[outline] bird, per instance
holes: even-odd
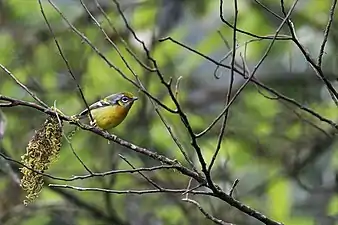
[[[121,92],[112,94],[94,103],[87,108],[82,111],[78,114],[73,117],[80,120],[87,117],[91,118],[89,114],[89,110],[93,120],[95,121],[91,121],[91,125],[96,126],[104,130],[108,130],[118,126],[123,122],[134,103],[139,98],[128,92]]]

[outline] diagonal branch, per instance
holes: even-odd
[[[0,107],[8,107],[23,106],[33,108],[48,115],[57,116],[62,120],[69,122],[78,126],[84,130],[90,131],[106,139],[114,142],[129,149],[147,156],[168,165],[176,166],[176,169],[181,172],[181,173],[193,178],[200,183],[205,184],[206,182],[204,178],[199,174],[181,165],[177,160],[173,160],[168,158],[153,151],[138,146],[122,139],[110,133],[99,128],[90,126],[82,123],[78,121],[75,122],[71,117],[58,113],[51,109],[46,109],[43,107],[34,103],[16,99],[6,96],[0,95],[0,101],[7,101],[7,103],[0,103]]]
[[[203,173],[207,174],[207,169],[205,161],[201,152],[201,150],[198,144],[193,130],[189,122],[188,118],[182,109],[181,106],[178,101],[175,94],[171,88],[171,81],[170,79],[167,83],[165,80],[163,75],[159,69],[159,68],[155,59],[150,55],[150,51],[149,50],[141,39],[139,39],[135,32],[131,27],[128,22],[127,19],[123,13],[119,3],[115,0],[113,0],[116,6],[118,11],[122,18],[127,28],[131,33],[136,41],[140,43],[142,45],[143,49],[145,52],[147,57],[153,65],[157,74],[157,76],[162,84],[164,85],[167,90],[170,97],[176,107],[175,113],[179,115],[182,122],[186,128],[191,138],[191,144],[194,148],[195,149],[202,168]],[[181,151],[183,154],[188,162],[192,161],[183,153],[185,151]]]
[[[0,63],[0,68],[11,77],[14,81],[30,95],[40,104],[46,108],[48,108],[48,105],[45,103],[40,99],[31,91],[15,77],[6,67],[1,64]]]
[[[125,59],[117,46],[110,38],[99,23],[95,18],[90,12],[84,3],[83,0],[79,0],[84,8],[94,22],[99,28],[106,38],[116,51],[128,69],[133,75],[137,81],[138,84],[141,90],[148,93],[138,76],[132,69],[128,62]],[[155,98],[152,98],[147,95],[154,108],[154,109],[160,118],[160,119],[164,125],[182,154],[193,170],[196,171],[194,164],[185,151],[182,145],[172,130],[172,129],[162,115],[157,105],[157,101],[152,100]],[[118,35],[120,40],[123,44],[124,45],[126,50],[134,57],[138,63],[148,71],[151,72],[156,72],[157,69],[152,69],[139,60],[129,47],[125,40],[124,40],[113,25],[111,21],[97,1],[98,0],[95,0],[97,6],[103,14],[105,17],[109,24],[117,35]],[[122,11],[120,11],[121,15]]]
[[[176,160],[172,160],[153,151],[146,149],[124,140],[114,135],[95,127],[93,127],[77,122],[72,121],[70,117],[58,113],[51,109],[47,109],[35,103],[20,100],[1,95],[0,96],[0,100],[9,102],[1,105],[0,103],[0,108],[4,106],[8,107],[21,106],[29,107],[39,111],[48,115],[52,115],[53,116],[57,115],[62,120],[67,121],[76,125],[85,130],[89,131],[98,135],[108,140],[112,141],[133,151],[147,156],[168,165],[174,166],[176,170],[182,174],[192,178],[201,184],[201,186],[207,186],[207,181],[202,175],[191,170],[179,164]],[[191,194],[195,194],[210,195],[225,201],[230,205],[238,209],[246,214],[251,216],[259,220],[268,225],[281,225],[281,223],[272,220],[266,216],[244,204],[236,200],[218,188],[212,192],[198,191],[189,190]],[[101,191],[106,192],[106,189],[86,188],[81,188],[72,186],[58,185],[61,188],[71,188],[80,191]],[[186,189],[179,190],[175,189],[169,189],[169,192],[180,193],[187,193]],[[128,194],[122,191],[117,191],[108,189],[107,192],[111,193],[122,194]],[[141,194],[145,191],[131,191],[135,194]],[[148,192],[155,193],[159,193],[159,190],[148,190]]]
[[[49,184],[49,187],[67,189],[71,189],[79,191],[94,192],[100,192],[116,194],[132,194],[141,195],[146,194],[167,193],[175,193],[179,194],[184,193],[188,190],[184,189],[165,189],[167,188],[157,189],[137,190],[118,190],[99,188],[88,188],[75,186],[58,184]],[[212,192],[202,191],[196,191],[192,190],[188,193],[198,195],[212,195]]]
[[[256,65],[246,81],[245,81],[235,94],[231,100],[222,111],[212,122],[201,134],[197,135],[199,137],[203,134],[205,133],[213,127],[223,116],[228,110],[229,108],[244,89],[248,84],[250,81],[254,76],[260,66],[264,61],[268,55],[272,47],[276,40],[272,39],[263,56],[260,60]],[[298,0],[295,0],[291,8],[287,14],[286,13],[286,18],[285,18],[277,29],[274,37],[277,37],[278,33],[279,33],[283,26],[287,21],[294,9],[297,4]],[[232,66],[231,70],[234,71],[234,69]]]
[[[272,88],[267,86],[254,77],[253,78],[252,76],[251,81],[252,82],[258,86],[271,93],[281,99],[293,105],[315,117],[321,121],[326,123],[338,130],[338,124],[337,124],[333,121],[320,115],[319,113],[304,105],[291,98],[286,96]],[[231,67],[227,65],[223,64],[200,52],[176,40],[171,37],[167,37],[162,39],[159,42],[170,41],[194,53],[211,62],[224,68],[231,69]],[[241,75],[244,79],[248,79],[246,73],[241,71],[236,68],[234,68],[234,70],[237,74]],[[197,134],[196,135],[197,138],[203,135],[203,133],[207,131],[202,131],[201,133]]]
[[[140,171],[136,172],[141,175],[144,179],[156,188],[160,190],[164,189],[155,182],[151,179],[149,178]],[[131,167],[133,168],[131,169],[136,169],[136,167],[135,167],[129,162],[130,161],[125,158],[127,157],[122,156],[124,155],[119,154],[120,158],[121,158]]]
[[[182,199],[182,200],[190,203],[196,206],[206,218],[210,220],[214,223],[220,225],[232,225],[228,223],[227,223],[222,220],[218,219],[211,215],[204,209],[201,206],[198,202],[188,198],[184,198],[186,199]]]
[[[332,99],[338,107],[338,93],[330,82],[325,76],[322,70],[321,66],[317,65],[315,61],[300,42],[297,37],[294,25],[290,19],[288,19],[287,22],[292,38],[292,40],[296,45],[299,49],[307,61],[313,69],[318,77],[321,79],[327,88],[330,94]],[[286,12],[285,7],[284,0],[281,0],[281,6],[284,16],[286,16]]]
[[[330,11],[330,13],[327,25],[324,32],[324,37],[322,43],[320,47],[320,50],[319,55],[317,60],[317,64],[320,68],[322,65],[322,60],[325,48],[326,43],[327,43],[330,30],[334,17],[334,14],[337,3],[337,0],[333,0],[332,3]]]
[[[91,111],[87,102],[84,96],[84,94],[79,84],[72,71],[68,61],[65,56],[57,39],[52,28],[49,23],[42,6],[41,0],[38,0],[40,8],[40,10],[51,34],[59,52],[62,59],[64,61],[69,72],[69,73],[75,82],[78,89],[81,97],[89,113],[89,118],[90,116],[91,121],[94,121]]]
[[[224,19],[223,12],[223,0],[220,0],[220,15],[221,21],[231,28],[240,33],[245,34],[249,36],[261,39],[270,40],[291,40],[291,37],[284,35],[282,35],[274,37],[274,35],[265,36],[261,36],[242,30],[237,28]]]
[[[71,30],[79,36],[82,40],[84,42],[89,46],[90,46],[95,53],[111,68],[112,68],[126,80],[136,87],[140,88],[138,84],[127,76],[127,75],[123,73],[121,69],[120,69],[109,60],[92,42],[74,26],[63,14],[60,9],[56,6],[52,0],[48,0],[49,4],[53,7],[66,23],[71,29]],[[156,103],[169,112],[174,113],[178,113],[174,110],[170,108],[161,102],[159,100],[143,89],[140,90],[149,97],[153,99]]]
[[[63,189],[58,189],[49,187],[52,191],[57,193],[65,199],[75,205],[87,211],[93,216],[98,219],[109,222],[109,224],[122,225],[130,225],[130,223],[119,218],[118,215],[115,215],[111,213],[108,215],[105,214],[103,210],[96,207],[91,204],[90,204],[76,196],[77,195],[72,194],[68,191]],[[47,183],[51,183],[49,182],[47,181]]]
[[[231,98],[231,94],[234,82],[234,71],[236,59],[236,50],[237,40],[236,33],[238,14],[238,4],[237,0],[234,0],[234,9],[235,13],[234,18],[233,41],[232,52],[231,66],[230,79],[228,91],[226,99],[226,105],[230,104]],[[229,108],[228,108],[225,113],[218,139],[215,152],[214,153],[211,160],[210,164],[208,168],[209,173],[211,173],[211,170],[216,160],[216,159],[221,147],[222,141],[224,135],[228,117],[229,113]]]

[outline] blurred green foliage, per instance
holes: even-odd
[[[236,178],[241,179],[233,197],[272,218],[286,224],[335,224],[337,219],[337,200],[335,181],[337,162],[336,145],[332,127],[298,108],[275,97],[251,83],[241,94],[230,109],[228,122],[221,149],[212,172],[213,179],[227,192]],[[211,224],[195,206],[182,201],[183,196],[179,194],[123,195],[96,192],[83,192],[51,188],[46,185],[36,203],[24,208],[22,202],[24,194],[1,164],[0,189],[0,224],[12,225],[93,224],[117,224],[116,217],[126,224]],[[54,105],[67,115],[73,115],[85,107],[75,83],[57,49],[43,18],[37,1],[0,0],[0,64],[5,66],[24,84],[50,106]],[[120,91],[130,91],[142,97],[133,107],[126,121],[111,132],[126,140],[188,165],[148,99],[131,84],[124,79],[70,29],[47,1],[43,1],[44,10],[74,74],[84,93],[86,100],[91,103],[109,94]],[[166,10],[161,2],[148,0],[141,3],[121,3],[129,22],[139,37],[149,44],[160,17],[173,26],[163,33],[219,61],[229,50],[217,31],[232,45],[232,29],[220,22],[219,15],[219,2],[202,0],[172,1],[172,11]],[[221,68],[221,79],[214,78],[213,73],[216,67],[205,59],[169,41],[162,42],[154,41],[151,53],[156,60],[166,81],[172,78],[174,83],[182,75],[178,98],[194,129],[198,133],[207,127],[223,108],[229,84],[230,71]],[[303,67],[305,60],[295,45],[287,41],[276,41],[269,56],[256,75],[263,83],[313,109],[326,119],[337,120],[337,110],[321,83],[309,66]],[[72,146],[86,165],[96,172],[130,168],[117,154],[122,154],[136,167],[150,167],[160,163],[84,131],[80,130],[71,140]],[[46,118],[45,114],[26,107],[0,108],[7,119],[3,140],[0,136],[0,151],[17,160],[24,154],[27,143]],[[79,29],[104,56],[131,79],[135,78],[114,48],[84,10],[79,1],[55,1],[65,17]],[[330,1],[314,1],[301,2],[292,18],[302,42],[316,58],[330,7]],[[148,91],[170,107],[174,105],[157,75],[146,70],[130,55],[117,34],[93,2],[84,1]],[[260,35],[273,34],[281,22],[253,1],[239,1],[238,28]],[[137,173],[72,181],[69,185],[122,190],[141,190],[154,188]],[[224,202],[205,196],[188,196],[199,202],[201,206],[216,217],[235,224],[260,224],[257,221],[232,208]],[[59,160],[54,163],[48,172],[56,177],[68,177],[86,174],[85,169],[74,156],[68,144],[64,139]],[[125,26],[112,1],[99,1],[116,28],[138,58],[147,63],[147,56]],[[162,114],[194,163],[200,170],[198,159],[191,145],[189,136],[179,117],[160,108]],[[190,179],[172,170],[144,173],[165,188],[187,188]],[[236,60],[242,65],[240,54],[244,57],[251,71],[265,51],[270,41],[256,40],[238,49]],[[336,77],[337,24],[335,18],[324,58],[324,70],[328,77]],[[0,94],[23,100],[34,101],[7,74],[0,71]],[[199,141],[203,155],[209,165],[216,147],[221,123],[219,123]],[[224,17],[233,23],[233,3],[224,2]],[[281,16],[279,1],[260,1]],[[253,37],[237,33],[238,45],[243,45]],[[171,17],[175,10],[182,10],[179,20]],[[242,82],[236,74],[234,93]],[[47,183],[65,184],[67,182],[48,179]],[[65,132],[69,132],[74,126],[66,125]],[[280,33],[290,34],[285,26]],[[0,113],[0,134],[3,117]],[[292,2],[286,0],[286,6],[290,7]],[[230,57],[223,63],[229,63]]]

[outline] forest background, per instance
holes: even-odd
[[[337,67],[338,27],[336,11],[336,0],[295,0],[291,1],[243,0],[223,1],[211,0],[0,0],[0,225],[69,225],[116,224],[120,225],[191,224],[258,224],[331,225],[338,224],[337,168],[338,162],[336,134],[337,130]],[[26,207],[23,203],[26,193],[20,186],[21,156],[25,154],[28,143],[47,118],[53,115],[64,122],[62,144],[58,159],[43,173],[44,185],[38,197]],[[76,114],[86,107],[84,99],[90,104],[105,96],[121,91],[131,91],[139,97],[125,121],[108,134],[96,128],[84,127],[68,140],[65,135],[79,124],[69,124],[69,116]],[[66,115],[59,114],[55,107]]]

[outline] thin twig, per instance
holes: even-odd
[[[274,12],[262,3],[260,1],[256,0],[254,0],[255,2],[268,12],[277,18],[282,21],[284,19],[276,13]]]
[[[139,190],[118,190],[99,188],[89,188],[73,186],[69,185],[55,184],[50,184],[47,186],[55,188],[62,188],[71,189],[79,191],[101,192],[107,193],[118,194],[136,194],[140,195],[145,194],[166,193],[175,193],[180,194],[186,191],[186,189],[164,189],[164,188],[160,190],[159,189]],[[209,195],[213,194],[211,192],[203,191],[192,191],[189,193],[196,195]]]
[[[231,100],[231,95],[234,82],[234,71],[236,59],[237,36],[236,33],[237,24],[238,12],[238,4],[237,0],[234,0],[234,20],[233,39],[232,54],[231,65],[230,78],[228,92],[226,98],[225,106],[229,104]],[[229,113],[229,107],[225,112],[224,116],[217,143],[216,148],[208,168],[209,173],[211,173],[212,168],[216,160],[218,154],[220,150],[222,144],[222,140],[224,135],[228,117]]]
[[[197,172],[197,170],[193,162],[188,155],[185,150],[182,144],[179,140],[177,136],[178,135],[175,135],[172,129],[172,128],[165,119],[158,109],[157,105],[154,105],[154,108],[156,112],[160,118],[160,119],[166,128],[170,135],[173,140],[181,153],[185,159],[194,171]]]
[[[317,112],[304,105],[303,105],[295,100],[280,93],[274,89],[265,85],[254,77],[252,77],[251,80],[254,84],[264,89],[283,100],[292,104],[296,106],[300,109],[307,112],[321,121],[326,123],[338,130],[338,124],[331,120],[322,116]],[[231,67],[227,65],[219,63],[219,62],[204,54],[170,37],[162,38],[159,42],[170,41],[190,51],[215,64],[228,69],[231,69]],[[234,70],[237,74],[241,75],[244,79],[248,79],[247,74],[246,76],[245,72],[239,71],[236,67]],[[196,134],[196,137],[203,135],[204,131],[200,132],[202,133]]]
[[[239,179],[236,179],[232,185],[232,186],[229,192],[229,195],[232,196],[235,189],[239,182]]]
[[[206,165],[197,142],[194,137],[194,133],[192,128],[185,113],[183,111],[174,93],[171,88],[171,80],[168,82],[165,81],[163,76],[159,68],[155,59],[150,55],[150,51],[149,50],[141,39],[139,39],[135,32],[129,24],[126,17],[124,15],[121,8],[119,3],[115,0],[113,0],[116,6],[119,13],[123,20],[125,25],[127,28],[131,33],[136,41],[141,44],[147,56],[147,57],[153,65],[156,71],[157,76],[162,84],[165,86],[171,99],[175,105],[176,107],[175,113],[179,114],[180,117],[182,122],[185,126],[187,129],[192,140],[192,144],[196,151],[200,162],[204,171],[206,171]],[[174,139],[176,144],[177,144],[181,152],[184,156],[187,161],[192,167],[195,172],[196,170],[192,162],[189,158],[188,156],[180,145],[179,143],[178,145],[177,139]],[[172,137],[174,136],[169,126],[165,123],[164,123],[167,129],[170,133]],[[162,121],[164,121],[162,116],[160,116]],[[158,114],[160,115],[159,111]]]
[[[334,14],[337,3],[337,0],[333,0],[332,3],[329,16],[328,22],[324,32],[324,37],[322,43],[320,47],[320,50],[319,55],[317,60],[317,64],[320,68],[322,65],[322,60],[325,48],[326,43],[327,43],[330,30],[334,17]]]
[[[21,162],[11,158],[0,152],[0,157],[1,157],[6,160],[12,162],[28,169],[36,173],[52,179],[57,180],[63,181],[67,181],[67,179],[65,178],[58,177],[47,174],[30,167]]]
[[[0,63],[0,68],[11,77],[14,81],[30,95],[35,99],[38,103],[46,108],[49,108],[48,105],[41,100],[31,91],[22,83],[4,66],[1,64]]]
[[[79,36],[82,40],[84,42],[91,47],[93,51],[97,53],[100,58],[102,58],[107,65],[112,68],[126,80],[135,86],[135,87],[140,88],[138,84],[123,73],[121,69],[120,69],[111,62],[91,41],[74,26],[63,14],[57,6],[56,6],[52,0],[48,0],[49,3],[57,12],[67,24],[71,29],[71,30]],[[172,113],[177,113],[176,110],[171,109],[167,106],[165,105],[157,99],[152,96],[151,94],[146,91],[142,89],[141,90],[142,92],[152,99],[163,108]]]
[[[194,178],[200,185],[205,186],[207,182],[205,178],[199,174],[179,164],[176,160],[172,160],[166,157],[155,152],[138,146],[132,143],[126,141],[114,135],[100,129],[96,127],[89,126],[81,123],[72,121],[70,117],[58,113],[50,109],[46,109],[39,105],[34,103],[11,98],[6,96],[0,95],[0,100],[8,101],[11,105],[6,107],[20,106],[24,106],[36,109],[37,110],[46,114],[56,116],[54,115],[58,114],[61,120],[67,121],[71,121],[71,123],[75,124],[84,130],[90,131],[108,140],[110,140],[128,149],[147,156],[168,165],[176,166],[176,170],[185,175]],[[234,207],[247,214],[267,224],[274,225],[282,225],[257,211],[242,203],[234,199],[230,196],[218,189],[212,191],[214,192],[202,192],[192,191],[191,194],[199,194],[210,195],[223,200]],[[75,187],[72,189],[83,191],[102,191],[99,189],[86,189]],[[61,185],[61,187],[66,188],[72,188],[73,186],[69,187],[67,186]],[[114,190],[106,190],[110,193],[114,193]],[[121,194],[127,194],[129,193],[118,191]],[[182,193],[186,193],[186,189],[182,189]],[[154,190],[154,193],[158,192],[158,190]]]
[[[231,54],[232,56],[233,51],[232,46],[231,48],[228,42],[221,32],[218,30],[217,32],[221,38],[223,42],[229,50],[226,54],[222,59],[217,62],[220,64],[222,64],[224,60],[226,60]],[[217,76],[217,71],[219,70],[221,66],[217,64],[215,69],[213,73],[215,78],[218,79],[222,76],[218,75]],[[251,39],[253,40],[249,40],[244,43],[244,46],[248,45],[247,44],[263,40],[261,39]],[[243,70],[245,69],[236,61],[235,62],[235,66]],[[240,44],[236,43],[236,50],[237,50],[243,47],[243,45],[238,45]]]
[[[251,73],[248,78],[237,91],[231,100],[222,111],[212,122],[206,129],[196,136],[200,137],[209,131],[223,116],[227,111],[228,109],[233,103],[239,95],[247,85],[254,76],[256,72],[260,66],[264,61],[271,49],[273,45],[276,40],[272,39],[264,54],[257,64],[256,65]],[[277,29],[275,34],[275,38],[276,37],[282,28],[283,26],[287,21],[289,17],[293,11],[298,1],[299,0],[295,0],[291,8],[287,14],[285,18]],[[234,68],[232,68],[232,71],[234,71]]]
[[[149,178],[140,171],[136,172],[141,175],[144,179],[156,188],[159,188],[157,189],[162,190],[162,187],[157,184],[153,180]],[[119,154],[119,157],[123,159],[131,168],[132,166],[132,169],[136,169],[123,155]]]
[[[338,93],[330,82],[325,76],[322,70],[322,69],[315,61],[300,42],[298,39],[294,25],[290,19],[288,19],[287,22],[292,38],[292,40],[296,45],[299,49],[307,61],[313,69],[318,77],[322,80],[331,96],[332,99],[336,105],[337,107],[338,105]],[[284,0],[281,0],[281,8],[284,15],[285,16],[286,16],[286,12],[285,7]]]
[[[70,147],[72,152],[77,159],[85,169],[90,175],[93,175],[93,173],[89,168],[81,159],[75,151],[71,142],[68,138],[67,135],[66,136],[63,132],[63,136],[66,140]]]
[[[100,29],[107,39],[117,52],[130,72],[133,74],[137,81],[140,88],[147,96],[151,102],[156,112],[160,118],[162,122],[170,134],[176,144],[188,163],[189,163],[192,168],[196,171],[196,170],[191,160],[185,152],[182,146],[179,142],[177,137],[176,137],[172,131],[170,126],[167,123],[164,118],[161,114],[158,108],[155,104],[161,102],[158,100],[149,93],[147,91],[136,74],[131,68],[115,44],[106,33],[102,27],[95,18],[90,12],[85,5],[82,0],[80,0],[82,5],[90,16],[94,22]],[[106,15],[106,20],[107,18],[108,22],[115,32],[119,35],[120,39],[129,53],[133,52],[129,49],[129,47],[122,37],[118,34],[117,30],[112,24],[109,18]],[[155,69],[150,69],[149,67],[145,67],[145,69],[151,72],[153,72],[157,70]],[[97,1],[96,0],[97,7],[101,8],[101,12],[105,13]],[[142,64],[138,59],[137,61],[141,64],[139,65],[143,66],[143,62]],[[123,18],[124,16],[121,10],[120,13]],[[131,54],[136,58],[138,58],[133,54]],[[130,29],[132,29],[131,26]]]
[[[232,51],[231,50],[229,51],[223,56],[221,60],[219,60],[219,63],[223,63],[228,57],[232,55]],[[228,42],[225,37],[224,38],[222,34],[219,30],[218,33],[220,36],[222,40],[229,50],[230,48],[230,47],[228,43]],[[221,75],[217,75],[217,71],[221,68],[220,67],[219,65],[216,65],[216,67],[213,73],[213,74],[216,79],[220,79],[221,77]],[[236,47],[239,48],[240,48],[240,46]]]
[[[184,150],[182,144],[181,144],[164,118],[158,108],[155,104],[159,102],[159,100],[157,101],[152,101],[156,98],[152,97],[149,97],[150,95],[151,94],[147,95],[153,106],[155,111],[158,115],[169,133],[178,147],[180,151],[183,155],[185,159],[195,171],[197,171],[192,161]],[[115,44],[113,43],[100,25],[90,13],[84,4],[82,3],[85,8],[94,21],[101,30],[117,52],[127,67],[137,80],[141,90],[148,93],[138,77],[133,71],[124,58]],[[129,52],[129,53],[133,52],[129,49],[129,47],[123,38],[119,35],[117,30],[113,25],[108,17],[106,15],[106,18],[108,22],[113,29],[119,36],[121,41]],[[129,25],[127,21],[124,17],[123,13],[119,7],[119,5],[117,2],[117,7],[121,16],[122,17],[123,17],[127,27],[129,27],[130,32],[132,32],[136,40],[141,41],[137,37],[135,33]],[[145,69],[151,72],[157,71],[159,69],[151,69],[147,67],[145,67]],[[102,12],[105,14],[103,10],[96,0],[96,2],[97,6],[101,8]],[[149,59],[149,52],[143,43],[145,49],[147,50],[147,54]],[[143,65],[144,64],[139,62],[142,67]],[[177,82],[179,83],[180,77]],[[176,91],[175,94],[176,96]]]
[[[188,191],[190,188],[192,181],[192,180],[190,177],[187,188],[185,189],[188,190],[181,195],[186,195],[185,198],[188,199],[189,195]]]
[[[190,192],[194,190],[196,190],[203,186],[202,184],[198,184],[198,185],[192,188],[185,190],[187,191],[181,194],[183,195],[188,194]]]
[[[127,43],[122,37],[117,29],[116,29],[111,20],[105,12],[97,0],[94,0],[98,9],[99,9],[107,21],[109,25],[113,30],[119,38],[122,43],[125,47],[125,48],[128,52],[142,67],[150,72],[156,72],[156,70],[152,68],[151,68],[145,64],[145,63],[141,61],[131,49]]]
[[[291,37],[290,37],[286,35],[280,35],[275,37],[275,35],[264,36],[260,36],[243,30],[236,28],[236,31],[240,33],[245,34],[249,36],[261,39],[272,40],[291,40]],[[220,0],[220,17],[222,22],[233,29],[235,29],[234,26],[224,19],[223,12],[223,0]]]
[[[86,124],[84,124],[79,121],[74,121],[71,117],[61,114],[50,109],[46,109],[43,107],[34,103],[16,99],[6,96],[0,95],[0,100],[7,101],[7,103],[0,103],[0,107],[8,107],[23,106],[33,108],[37,110],[46,114],[54,116],[58,115],[62,120],[67,121],[78,126],[79,127],[84,130],[90,131],[106,139],[114,142],[129,149],[159,161],[163,162],[164,164],[176,166],[176,169],[180,172],[194,178],[194,179],[200,183],[205,184],[206,182],[203,177],[199,174],[181,165],[177,160],[173,160],[168,158],[153,151],[143,148],[131,143],[124,140],[97,127],[90,126]]]
[[[211,215],[206,211],[202,208],[198,202],[194,200],[186,198],[182,199],[182,200],[190,203],[195,205],[207,219],[211,220],[214,223],[220,225],[232,225],[228,223],[227,223],[222,220],[218,219]]]
[[[142,171],[153,171],[165,169],[174,169],[178,167],[174,165],[163,165],[146,168],[141,168],[125,170],[114,170],[103,172],[94,172],[90,174],[84,175],[74,176],[70,178],[65,178],[53,176],[49,174],[36,170],[18,161],[7,156],[0,152],[0,156],[4,159],[8,161],[12,162],[28,169],[36,173],[54,180],[64,181],[67,182],[79,180],[83,180],[96,177],[103,177],[111,175],[120,174],[130,174]]]
[[[81,180],[94,177],[102,177],[116,174],[133,173],[139,172],[142,171],[153,171],[165,169],[174,169],[178,167],[174,165],[159,165],[161,166],[157,166],[146,168],[141,168],[125,170],[113,170],[105,172],[99,173],[94,173],[86,175],[78,176],[74,176],[71,178],[67,179],[63,179],[64,181],[68,181]]]
[[[58,40],[57,40],[53,30],[46,16],[42,5],[41,0],[38,0],[40,8],[40,10],[42,14],[46,24],[49,30],[56,45],[62,59],[65,63],[68,70],[76,85],[82,99],[89,113],[90,120],[93,122],[94,120],[89,106],[86,100],[83,92],[78,82],[71,69],[70,65],[63,52],[60,45],[59,44]]]
[[[85,164],[77,154],[74,149],[68,137],[67,136],[66,134],[65,136],[63,129],[62,131],[62,136],[65,138],[71,149],[73,154],[74,154],[77,159],[89,174],[93,174],[92,172]],[[57,112],[56,99],[54,102],[54,107],[53,109],[58,120],[60,128],[61,126],[62,128],[62,123],[58,113]]]
[[[285,103],[283,103],[283,105],[294,113],[298,119],[311,126],[324,134],[324,135],[329,136],[330,136],[330,134],[322,128],[317,125],[309,120],[303,117],[302,115]],[[265,95],[262,96],[266,97]]]
[[[180,82],[183,77],[181,76],[179,76],[176,82],[175,89],[175,98],[178,98],[179,90],[179,88]]]

